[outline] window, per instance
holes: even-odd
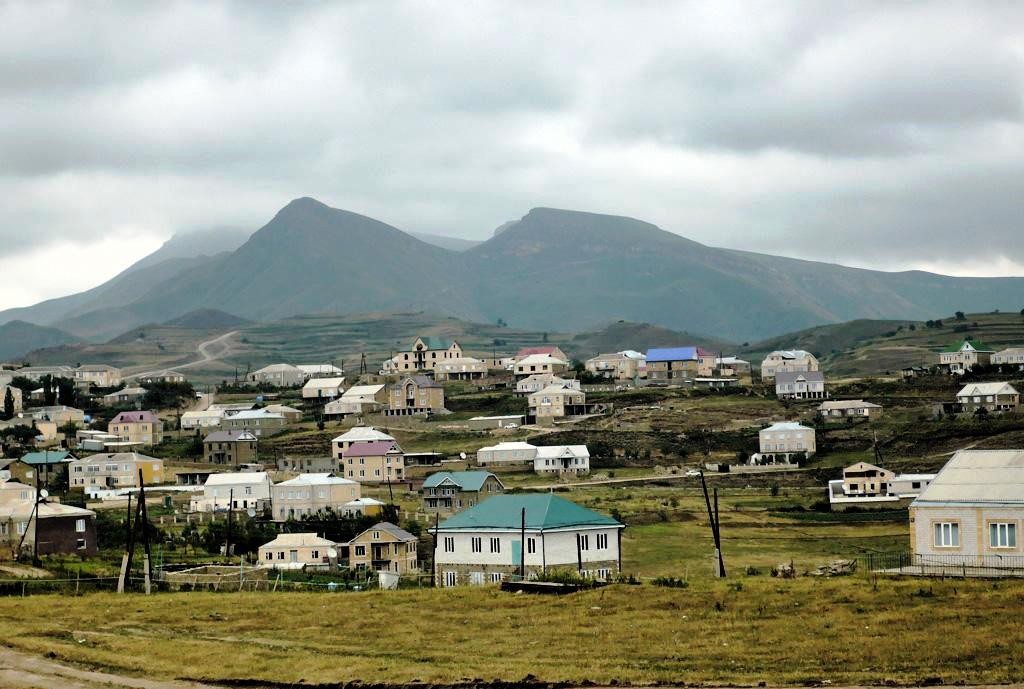
[[[273,560],[273,553],[269,551],[265,553],[265,558],[268,562]]]
[[[491,572],[491,583],[500,583],[503,579],[503,574],[499,572]]]
[[[469,575],[471,585],[483,585],[485,581],[484,572],[480,571],[476,571],[474,572],[470,572],[470,577]]]
[[[482,553],[482,537],[471,537],[471,551],[474,553]]]
[[[279,551],[277,554],[277,559],[280,560],[284,560],[285,554],[284,556],[284,551]]]
[[[959,524],[955,522],[945,522],[934,524],[934,538],[936,547],[959,547]]]
[[[17,522],[17,531],[18,535],[24,535],[27,531],[27,527],[28,523],[26,522]]]
[[[87,546],[86,541],[85,539],[77,539],[76,544],[76,548],[79,550],[85,550]]]
[[[366,548],[365,545],[356,545],[354,550],[356,556],[365,556],[366,552]]]
[[[597,534],[596,539],[596,547],[600,550],[608,548],[608,534],[602,534]]]
[[[990,544],[992,548],[1016,548],[1016,523],[991,523],[989,528],[990,532]]]
[[[598,578],[604,579],[608,579],[610,575],[610,570],[607,568],[599,568],[597,571]]]
[[[578,542],[580,550],[584,551],[589,550],[589,534],[578,534]]]
[[[531,537],[527,539],[527,554],[536,554],[536,539]]]
[[[449,553],[453,553],[455,550],[454,537],[444,537],[444,552]]]
[[[315,550],[314,549],[311,553],[311,558],[315,560],[320,558],[319,557],[319,551]]]
[[[451,571],[445,571],[444,574],[444,581],[446,587],[452,587],[457,585],[457,572]]]
[[[76,533],[84,533],[86,530],[86,519],[76,519]]]
[[[490,540],[490,553],[500,553],[501,549],[500,548],[501,542],[499,537],[491,537]]]

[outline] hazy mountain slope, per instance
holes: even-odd
[[[242,327],[252,324],[250,320],[238,317],[226,312],[214,309],[198,309],[166,322],[163,326],[194,329],[225,330]]]
[[[36,349],[78,342],[79,339],[68,333],[55,328],[41,326],[15,319],[0,326],[0,361],[17,360],[29,352]]]
[[[227,226],[220,226],[175,234],[156,251],[140,260],[124,271],[129,272],[153,266],[168,259],[191,258],[198,256],[210,256],[235,251],[251,236],[252,232],[243,228]]]
[[[458,252],[465,251],[481,243],[479,240],[473,240],[437,235],[426,233],[411,232],[410,234],[421,241],[448,250]]]

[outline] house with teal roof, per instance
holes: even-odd
[[[505,492],[505,488],[497,476],[487,471],[443,471],[434,473],[427,477],[422,486],[424,510],[430,513],[453,513],[476,505],[485,498]]]
[[[77,458],[70,452],[63,449],[30,452],[18,459],[11,461],[7,468],[10,473],[10,477],[23,483],[35,485],[38,480],[39,486],[49,486],[62,483],[66,484],[69,471],[68,466]]]
[[[966,339],[959,344],[955,344],[939,353],[939,367],[950,374],[955,375],[962,375],[976,366],[987,366],[991,364],[991,360],[995,350],[981,341],[970,339]]]
[[[621,572],[621,534],[625,526],[615,519],[584,507],[552,493],[538,494],[502,494],[491,497],[450,517],[430,531],[435,535],[434,577],[440,586],[497,584],[506,579],[518,577],[531,578],[554,571],[565,571],[597,579],[608,579]]]
[[[463,351],[458,342],[438,337],[426,336],[416,338],[408,351],[400,352],[383,364],[382,373],[387,374],[396,374],[424,372],[432,372],[440,364],[446,361],[463,357]]]

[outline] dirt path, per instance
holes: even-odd
[[[164,370],[177,371],[202,365],[222,358],[231,352],[230,338],[238,334],[238,331],[231,331],[210,340],[204,341],[198,345],[196,351],[198,358],[190,362],[169,367],[133,373],[124,379],[136,379]]]
[[[9,689],[223,689],[223,685],[217,685],[175,680],[152,680],[143,678],[122,676],[96,671],[77,668],[53,660],[0,646],[0,688]]]

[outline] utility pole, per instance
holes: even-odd
[[[526,509],[524,506],[521,511],[521,536],[520,559],[520,576],[524,581],[526,578],[525,562],[526,544]]]
[[[436,556],[438,545],[439,535],[438,531],[439,525],[439,511],[435,515],[435,522],[432,554],[431,559],[431,586],[432,588],[436,587],[436,573],[437,571]]]
[[[145,591],[148,596],[151,592],[152,578],[152,555],[148,529],[148,514],[144,488],[144,481],[141,467],[138,472],[140,494],[138,503],[141,520],[137,518],[136,523],[141,523],[141,535],[144,547],[144,567]]]
[[[703,471],[701,471],[701,481],[703,493],[705,500],[715,548],[716,568],[716,576],[721,577],[725,577],[724,559],[721,550],[720,534],[718,526],[717,503],[717,488],[715,491],[715,506],[713,510],[711,500],[709,495]]]
[[[230,553],[232,521],[233,509],[233,487],[229,492],[228,513],[227,518],[226,533],[225,556],[226,558],[230,558]]]
[[[124,593],[129,578],[134,546],[133,538],[134,532],[132,525],[131,493],[129,491],[128,500],[128,507],[126,517],[126,549],[123,556],[121,569],[118,581],[117,592]]]

